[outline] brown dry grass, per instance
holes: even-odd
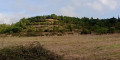
[[[47,36],[41,37],[5,37],[7,38],[0,37],[0,48],[2,48],[8,46],[12,46],[22,44],[26,45],[24,44],[35,41],[39,41],[43,46],[44,44],[44,47],[59,54],[61,54],[65,56],[63,57],[69,60],[71,59],[72,60],[119,60],[120,58],[120,34],[103,35],[80,35],[74,34],[76,35],[69,35],[61,36],[57,36],[45,37]]]

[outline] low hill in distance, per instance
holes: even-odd
[[[75,33],[82,34],[106,34],[110,33],[108,34],[115,33],[120,33],[120,19],[118,18],[119,19],[112,17],[114,18],[104,19],[98,19],[100,18],[95,19],[91,17],[91,18],[84,17],[82,18],[75,17],[63,16],[58,16],[54,14],[50,14],[52,15],[40,16],[33,17],[27,18],[23,18],[18,22],[14,24],[10,25],[4,24],[0,24],[0,34],[8,34],[13,35],[28,36],[42,36],[46,35],[47,36],[56,35],[60,36],[64,34],[71,34]]]

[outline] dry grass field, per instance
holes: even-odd
[[[26,45],[26,43],[29,43],[33,41],[39,41],[45,48],[54,52],[58,54],[63,55],[65,59],[72,60],[120,60],[120,34],[102,35],[80,35],[74,34],[76,35],[72,35],[58,36],[51,36],[45,37],[47,36],[41,37],[0,37],[0,48],[11,46],[19,45],[21,44]]]

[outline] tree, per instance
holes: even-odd
[[[51,14],[51,18],[53,19],[57,19],[57,15],[53,14]]]

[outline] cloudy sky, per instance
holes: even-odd
[[[120,16],[120,0],[0,0],[0,25],[1,23],[5,23],[9,24],[17,22],[20,19],[24,17],[28,17],[40,15],[48,15],[53,13],[59,15],[72,16],[79,17],[83,17],[85,16],[91,18],[89,17],[100,18],[109,18],[115,16],[116,18],[119,14]]]

